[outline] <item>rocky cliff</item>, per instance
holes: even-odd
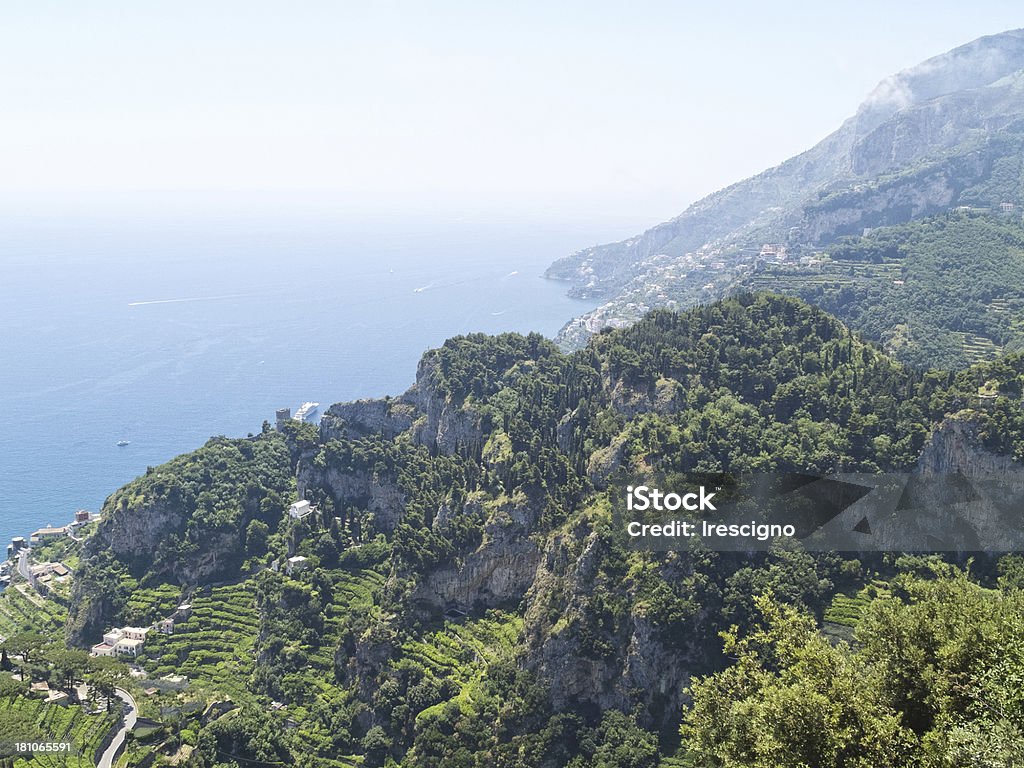
[[[1010,456],[997,453],[985,446],[982,434],[986,427],[980,413],[967,410],[949,416],[933,430],[922,452],[918,465],[918,471],[923,475],[945,475],[960,474],[966,477],[980,478],[1009,475],[1020,472],[1024,467]]]
[[[875,532],[876,545],[886,550],[968,552],[1000,552],[1017,550],[1024,545],[1024,534],[1019,511],[1024,501],[1024,466],[1009,456],[998,453],[985,445],[984,435],[989,426],[981,412],[966,410],[947,416],[931,433],[922,451],[915,473],[903,478],[894,513],[879,516]]]
[[[285,501],[291,497],[296,462],[300,451],[296,437],[269,432],[250,439],[212,438],[203,448],[155,468],[111,495],[103,505],[101,522],[84,546],[81,568],[76,572],[67,631],[70,643],[81,646],[93,644],[123,609],[133,583],[142,578],[173,583],[187,589],[217,578],[236,575],[245,555],[247,525],[254,520],[278,519]]]

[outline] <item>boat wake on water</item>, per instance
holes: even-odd
[[[128,307],[134,307],[152,305],[195,302],[224,300],[238,298],[246,298],[255,294],[230,294],[226,295],[176,298],[155,300],[129,302]]]

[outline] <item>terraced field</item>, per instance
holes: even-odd
[[[902,277],[902,266],[897,262],[879,263],[868,263],[839,260],[831,260],[823,263],[820,267],[800,268],[770,267],[749,277],[745,284],[753,290],[763,290],[792,295],[800,295],[807,290],[823,286],[843,286],[864,283],[877,283],[888,285]]]
[[[316,768],[359,768],[364,765],[362,756],[351,756],[349,757],[342,757],[334,759],[316,758]]]
[[[326,671],[333,670],[333,651],[340,636],[340,628],[347,614],[369,611],[373,604],[373,593],[383,585],[385,577],[376,571],[364,570],[353,572],[337,570],[331,572],[333,596],[332,601],[325,611],[326,616],[322,641],[319,649],[310,649],[310,661],[313,666]]]
[[[854,594],[837,594],[830,605],[825,611],[823,619],[824,623],[823,633],[834,640],[844,640],[849,641],[853,639],[853,631],[866,609],[874,599],[890,594],[889,586],[885,581],[875,580]]]
[[[837,286],[852,285],[859,282],[858,278],[848,275],[814,272],[792,271],[771,271],[763,273],[759,273],[749,278],[746,284],[751,290],[766,291],[788,295],[800,295],[802,291],[821,286]]]
[[[41,700],[23,697],[15,698],[0,698],[0,720],[18,714],[31,718],[39,725],[47,740],[73,743],[77,754],[71,755],[37,754],[33,760],[19,759],[13,763],[16,768],[67,766],[86,768],[93,766],[92,756],[116,720],[113,716],[105,714],[87,714],[82,707],[76,706],[63,707],[44,704]]]
[[[994,359],[1002,353],[1003,347],[994,343],[993,341],[987,338],[968,333],[960,332],[954,333],[960,340],[968,360],[972,363],[980,362]]]
[[[32,630],[45,634],[51,634],[58,631],[62,631],[67,615],[63,606],[52,600],[44,599],[33,593],[28,585],[22,583],[11,586],[0,595],[0,635],[9,636],[19,631]]]
[[[144,663],[151,676],[182,674],[193,680],[213,683],[218,689],[237,696],[245,696],[245,684],[251,674],[254,662],[252,654],[258,632],[258,614],[255,606],[254,587],[250,582],[214,588],[191,598],[192,613],[188,620],[177,623],[172,636],[152,632],[147,647],[147,659]]]
[[[181,591],[179,587],[167,583],[154,588],[148,589],[136,589],[128,599],[125,614],[125,624],[139,626],[147,626],[163,618],[170,616],[182,601]]]
[[[402,663],[412,663],[421,668],[427,677],[456,683],[460,691],[455,699],[465,711],[472,711],[475,688],[489,665],[500,658],[514,655],[522,628],[523,618],[492,609],[484,618],[461,621],[447,621],[442,628],[428,634],[418,641],[409,641],[402,645]],[[441,711],[446,701],[419,712],[417,719],[431,716]]]

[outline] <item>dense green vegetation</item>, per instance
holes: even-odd
[[[67,617],[66,609],[55,599],[45,600],[37,595],[27,584],[19,583],[5,590],[0,596],[0,637],[8,637],[22,631],[60,632]]]
[[[103,739],[115,722],[115,717],[104,712],[94,714],[86,711],[86,707],[75,705],[64,707],[45,704],[42,700],[12,693],[0,697],[0,741],[8,743],[18,740],[29,740],[71,743],[74,747],[74,752],[68,755],[40,754],[30,760],[23,758],[0,760],[0,765],[9,765],[13,768],[24,768],[28,766],[70,766],[88,768],[94,767],[93,757]]]
[[[286,499],[294,495],[294,464],[288,447],[298,445],[304,436],[294,431],[287,436],[265,429],[261,435],[245,439],[214,438],[197,451],[152,469],[107,498],[102,514],[115,528],[119,521],[133,518],[142,510],[160,510],[157,527],[120,540],[112,547],[103,525],[85,544],[81,566],[76,573],[71,619],[72,632],[80,642],[97,637],[117,617],[137,615],[127,610],[131,596],[140,587],[156,587],[163,583],[189,584],[237,575],[240,569],[256,570],[259,561],[247,560],[246,538],[253,522],[276,525]]]
[[[1011,766],[1024,752],[1024,700],[1019,683],[1024,667],[1019,641],[1024,627],[1024,595],[1017,585],[1004,583],[1003,589],[986,589],[969,580],[964,572],[946,566],[930,578],[907,574],[893,581],[890,595],[870,601],[857,625],[855,645],[832,645],[818,632],[812,618],[773,601],[769,593],[756,599],[763,618],[741,634],[736,628],[725,633],[724,651],[735,661],[726,670],[693,682],[694,705],[684,716],[683,735],[695,765],[760,768],[784,766]]]
[[[659,765],[897,765],[896,758],[922,761],[963,726],[979,740],[991,730],[985,722],[953,718],[951,705],[935,700],[932,718],[916,727],[903,720],[916,693],[897,698],[892,660],[877,645],[938,589],[962,590],[980,601],[1015,599],[996,589],[991,561],[977,567],[983,587],[950,570],[929,578],[894,561],[809,554],[791,546],[751,556],[710,552],[695,542],[686,552],[644,553],[625,547],[612,521],[616,482],[627,477],[726,471],[883,471],[913,468],[933,427],[951,416],[971,423],[983,448],[1024,458],[1024,357],[1004,357],[956,372],[924,371],[902,365],[825,313],[799,300],[752,293],[683,313],[655,312],[628,329],[600,334],[582,351],[567,356],[538,335],[462,336],[425,355],[416,390],[389,405],[407,422],[326,418],[322,435],[299,426],[241,441],[214,440],[195,453],[157,468],[112,496],[99,530],[86,544],[68,626],[70,639],[87,645],[109,624],[155,622],[188,600],[194,611],[169,634],[151,637],[142,664],[152,680],[174,672],[190,678],[185,694],[158,693],[144,706],[161,724],[151,744],[132,753],[201,766],[296,764],[315,766],[590,766],[639,768]],[[785,714],[818,745],[744,741],[737,719],[725,736],[713,729],[745,713],[768,720]],[[286,508],[300,490],[318,509],[303,520],[290,519]],[[851,251],[842,257],[851,263],[884,263],[891,255]],[[695,704],[679,733],[690,675]],[[982,614],[963,599],[963,627]],[[858,698],[845,696],[861,679],[875,681]],[[956,620],[957,602],[943,598],[941,610]],[[934,681],[963,669],[935,666]],[[925,645],[964,642],[947,633]],[[933,609],[907,637],[915,643]],[[792,702],[807,698],[806,723]],[[136,525],[157,533],[149,540],[135,536]],[[1017,629],[998,620],[991,636]]]
[[[812,268],[772,267],[759,271],[745,282],[750,287],[798,296],[836,315],[855,330],[882,343],[899,361],[918,367],[958,368],[1024,347],[1024,228],[1019,207],[1009,214],[956,211],[872,231],[863,237],[847,237],[826,248],[828,257]]]

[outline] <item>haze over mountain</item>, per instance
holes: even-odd
[[[609,298],[608,303],[563,329],[561,340],[573,346],[604,325],[623,325],[655,306],[687,306],[716,298],[733,289],[759,265],[759,255],[776,256],[783,245],[789,258],[822,256],[838,238],[966,206],[1007,212],[1024,203],[1020,161],[1024,130],[1024,30],[1012,30],[971,42],[883,80],[843,125],[813,148],[773,168],[703,198],[675,218],[627,240],[587,248],[553,263],[546,276],[572,282],[572,295]],[[751,135],[763,121],[785,120],[787,115],[751,115]]]

